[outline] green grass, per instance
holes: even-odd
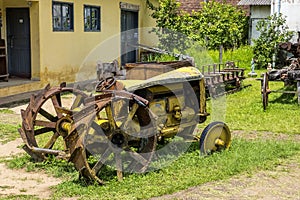
[[[7,109],[0,109],[0,115],[1,113],[8,114],[12,114],[15,113],[11,110]]]
[[[239,48],[234,50],[227,50],[223,52],[223,62],[230,61],[239,61],[239,67],[244,68],[249,72],[251,68],[251,60],[253,57],[253,52],[251,46],[243,46]],[[208,53],[211,57],[214,63],[219,63],[219,51],[215,50],[214,51],[210,50]]]
[[[126,176],[123,182],[119,182],[114,179],[108,182],[104,186],[92,185],[85,185],[76,179],[72,181],[67,181],[55,187],[55,192],[53,198],[59,198],[68,196],[73,197],[80,196],[80,199],[145,199],[156,196],[168,194],[207,182],[218,180],[223,180],[235,175],[242,173],[251,174],[260,169],[271,169],[276,165],[280,164],[282,160],[299,152],[300,148],[299,144],[286,141],[278,141],[280,142],[258,140],[250,142],[245,140],[238,139],[234,140],[230,150],[204,157],[199,157],[199,151],[192,149],[182,156],[169,166],[156,172],[151,172],[142,175],[134,174]]]
[[[262,100],[260,90],[260,81],[252,80],[245,80],[243,84],[249,84],[253,85],[242,90],[237,93],[231,94],[226,97],[226,121],[231,129],[236,130],[259,131],[266,131],[276,133],[300,134],[300,124],[298,120],[297,120],[300,115],[300,108],[294,95],[285,100],[286,94],[272,93],[269,96],[269,103],[266,111],[263,111]],[[283,87],[283,82],[270,82],[270,88],[273,90]]]
[[[18,132],[18,128],[22,127],[20,126],[22,125],[16,125],[6,124],[0,123],[0,142],[3,144],[8,143],[6,142],[12,141],[20,137],[20,136]]]
[[[7,162],[9,168],[16,169],[25,168],[27,172],[38,171],[43,170],[50,175],[57,178],[65,178],[67,179],[73,176],[77,177],[78,175],[72,163],[68,163],[67,161],[53,158],[49,158],[49,159],[43,162],[27,162],[30,161],[30,156],[26,154],[26,155],[13,157],[13,159]]]

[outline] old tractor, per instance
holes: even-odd
[[[89,95],[77,88],[69,87],[64,83],[59,86],[51,87],[47,85],[44,90],[37,94],[32,96],[26,110],[22,110],[22,127],[18,130],[25,144],[23,148],[35,161],[42,161],[52,156],[73,162],[81,177],[103,184],[104,182],[101,176],[102,170],[108,166],[116,172],[118,179],[122,180],[124,172],[133,173],[143,173],[154,167],[153,161],[157,162],[164,154],[170,154],[180,148],[180,141],[200,143],[200,150],[203,155],[229,148],[231,141],[231,134],[227,125],[222,122],[211,122],[200,135],[195,133],[195,129],[199,123],[203,123],[209,115],[206,110],[205,79],[197,68],[190,66],[185,66],[168,70],[145,80],[120,80],[113,76],[104,78],[94,83],[96,92]],[[178,141],[170,148],[166,148],[174,140]]]

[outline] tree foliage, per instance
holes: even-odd
[[[217,49],[221,45],[225,48],[230,48],[237,47],[246,41],[245,33],[247,33],[247,17],[243,11],[229,4],[224,3],[220,3],[213,1],[205,3],[202,3],[202,8],[200,11],[189,13],[180,10],[180,4],[175,0],[158,0],[158,6],[156,7],[148,0],[147,0],[149,8],[153,10],[152,16],[156,21],[158,27],[179,32],[194,40],[199,41],[204,45],[210,49]],[[168,36],[168,40],[177,41]],[[167,42],[166,37],[164,42]]]
[[[188,31],[189,29],[187,25],[190,20],[190,16],[184,12],[179,9],[180,3],[175,0],[158,0],[159,4],[157,8],[148,0],[147,1],[148,8],[153,9],[152,17],[156,20],[156,24],[157,28],[152,29],[158,36],[160,41],[160,45],[166,50],[173,52],[175,48],[183,50],[189,47],[187,37],[189,35]]]
[[[253,39],[254,44],[253,49],[254,53],[254,57],[256,61],[258,68],[265,67],[269,64],[267,63],[272,63],[272,59],[273,55],[276,55],[278,48],[278,44],[282,42],[286,42],[290,40],[293,36],[293,32],[288,30],[289,29],[287,25],[286,24],[286,17],[281,14],[276,14],[276,13],[263,20],[258,21],[256,28],[260,33],[260,35],[257,39]]]
[[[204,40],[206,45],[207,46],[212,49],[216,49],[221,45],[225,48],[231,48],[240,46],[245,40],[245,35],[247,27],[247,18],[245,14],[242,10],[235,7],[229,4],[211,1],[207,3],[203,2],[201,11],[195,13],[196,19],[194,22],[195,23],[195,27],[199,34],[200,39]]]

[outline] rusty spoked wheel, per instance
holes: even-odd
[[[212,122],[204,129],[201,135],[200,140],[200,150],[203,155],[211,154],[212,153],[218,151],[225,150],[223,149],[228,149],[231,143],[231,133],[228,127],[225,123],[221,122]]]
[[[268,73],[265,73],[263,77],[261,88],[262,98],[263,107],[264,111],[265,111],[268,105],[268,96],[270,92],[269,86]]]
[[[98,83],[97,84],[95,88],[96,93],[97,92],[101,92],[105,90],[109,90],[116,82],[116,81],[115,77],[109,77],[107,78],[102,80]]]
[[[50,88],[50,85],[47,85],[44,90],[37,95],[31,97],[28,107],[26,109],[21,111],[22,119],[22,126],[19,130],[21,136],[25,143],[24,150],[31,155],[34,160],[39,161],[44,160],[46,155],[52,154],[56,155],[65,150],[65,144],[63,139],[67,134],[66,129],[62,127],[66,124],[71,122],[73,113],[83,107],[83,100],[88,96],[83,92],[73,88],[66,87],[65,83],[63,83],[59,86]]]
[[[155,132],[156,128],[154,117],[145,105],[133,98],[130,99],[116,97],[110,98],[102,99],[90,107],[95,108],[95,112],[89,114],[75,122],[76,126],[66,139],[68,145],[71,153],[70,161],[74,163],[75,167],[80,173],[81,176],[87,180],[95,181],[100,184],[104,184],[103,176],[108,173],[117,173],[118,180],[122,180],[124,172],[133,173],[142,173],[146,171],[150,163],[155,152],[157,137]]]

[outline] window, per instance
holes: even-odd
[[[73,29],[73,4],[69,3],[57,2],[53,2],[52,8],[53,22],[53,31],[72,31]]]
[[[89,6],[85,5],[84,8],[84,30],[87,31],[99,31],[101,30],[100,25],[100,7],[94,6]]]

